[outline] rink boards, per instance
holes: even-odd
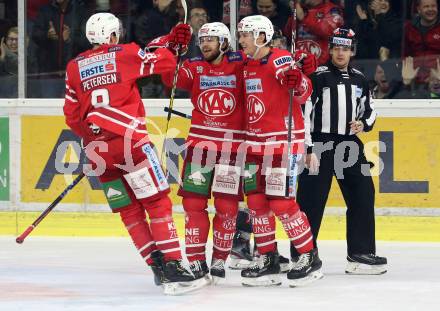
[[[66,127],[62,113],[62,100],[18,100],[0,103],[0,211],[18,212],[42,210],[53,201],[83,168],[84,157],[79,146],[79,139]],[[397,101],[393,102],[377,101],[377,108],[379,116],[374,130],[361,136],[365,144],[367,158],[375,164],[372,172],[376,190],[376,205],[378,215],[440,216],[440,147],[437,142],[440,135],[440,106],[437,102],[421,101]],[[82,181],[63,201],[57,209],[58,211],[79,212],[100,212],[108,210],[100,185],[96,178],[89,178]],[[169,180],[173,191],[171,197],[178,210],[181,202],[176,195],[179,173],[183,160],[179,148],[184,142],[188,132],[189,120],[173,116],[167,138],[167,144],[175,149],[176,153],[168,160]],[[147,120],[151,139],[160,153],[164,141],[165,117],[162,107],[169,104],[167,100],[146,100]],[[344,202],[335,181],[330,195],[328,205],[328,213],[339,215],[343,213]],[[178,100],[175,104],[175,109],[188,113],[192,113],[188,100]],[[15,220],[15,226],[20,221]],[[104,217],[111,217],[108,213]]]

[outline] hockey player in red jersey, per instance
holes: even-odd
[[[316,252],[313,248],[313,238],[307,218],[295,201],[294,189],[296,174],[292,174],[288,185],[286,181],[287,171],[297,171],[298,167],[294,160],[288,170],[288,154],[292,154],[294,159],[299,160],[304,152],[304,125],[301,107],[312,92],[310,80],[296,66],[290,67],[294,57],[287,51],[267,46],[274,34],[272,23],[265,16],[257,15],[243,18],[238,25],[239,42],[246,54],[252,58],[246,62],[243,72],[246,110],[247,136],[246,140],[248,145],[245,172],[244,190],[247,195],[248,205],[253,217],[253,231],[260,258],[254,265],[242,271],[242,283],[249,286],[281,285],[278,273],[280,269],[276,250],[275,227],[275,216],[280,220],[287,235],[301,256],[288,273],[289,285],[296,286],[317,278],[322,277],[320,262]],[[291,150],[287,150],[289,90],[294,90]],[[289,187],[289,197],[285,197],[287,187]]]
[[[94,173],[98,175],[111,210],[118,213],[140,254],[160,279],[164,286],[164,293],[173,295],[196,289],[202,285],[183,267],[178,237],[172,215],[172,204],[168,196],[169,186],[153,148],[149,141],[145,121],[145,111],[136,84],[136,79],[153,74],[158,74],[174,70],[176,63],[175,57],[168,49],[159,49],[153,53],[146,53],[135,44],[118,44],[120,33],[120,21],[111,13],[97,13],[90,17],[86,25],[86,36],[94,48],[82,53],[68,63],[66,73],[66,90],[64,110],[67,125],[71,127],[74,133],[83,138],[86,154],[91,162]],[[175,45],[187,45],[190,37],[189,25],[177,25],[169,35]],[[158,262],[153,260],[159,250],[163,255],[163,262]],[[147,224],[145,211],[149,214],[150,224]]]
[[[216,212],[213,221],[213,252],[210,273],[214,282],[225,277],[225,262],[230,252],[235,231],[239,199],[243,198],[241,186],[241,165],[244,159],[244,155],[237,154],[238,148],[244,141],[244,112],[241,73],[244,59],[242,53],[230,51],[231,36],[228,28],[221,22],[206,23],[199,29],[198,36],[202,56],[186,60],[180,69],[177,87],[189,91],[193,105],[191,124],[187,141],[188,146],[182,173],[182,182],[178,194],[183,197],[182,202],[185,214],[186,255],[190,263],[190,267],[196,277],[207,279],[209,270],[206,261],[206,246],[210,225],[207,209],[212,192]],[[170,85],[172,81],[172,75],[166,73],[161,76],[165,84]]]

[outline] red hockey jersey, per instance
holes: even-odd
[[[307,10],[304,19],[298,23],[297,32],[297,49],[304,50],[314,54],[318,60],[319,65],[326,63],[329,58],[328,43],[328,39],[336,28],[340,27],[344,24],[342,9],[338,6],[330,2],[321,4],[313,8]],[[284,34],[289,38],[291,37],[292,25],[292,17],[290,17],[284,29]]]
[[[289,91],[282,83],[283,71],[289,68],[292,61],[292,55],[287,51],[274,48],[267,56],[259,60],[248,60],[245,64],[243,74],[244,78],[245,98],[246,108],[247,133],[246,142],[253,148],[248,148],[248,153],[260,155],[271,154],[283,154],[287,143],[288,123]],[[304,124],[301,106],[312,93],[312,88],[310,80],[303,74],[303,80],[300,89],[295,92],[293,104],[292,133],[292,152],[297,153],[303,151],[304,139]]]
[[[145,110],[136,83],[136,79],[153,74],[158,74],[168,71],[173,71],[176,65],[175,56],[166,49],[159,49],[154,53],[146,53],[135,44],[108,45],[102,45],[94,50],[88,50],[69,62],[66,71],[66,90],[64,110],[67,125],[78,135],[84,138],[89,138],[91,134],[89,127],[92,124],[118,135],[130,137],[135,140],[148,138],[145,121]]]
[[[196,57],[185,61],[180,69],[178,78],[177,87],[191,92],[191,100],[193,107],[191,125],[189,132],[188,141],[192,146],[196,146],[200,142],[204,142],[208,141],[213,143],[210,148],[208,143],[203,145],[211,150],[214,146],[218,152],[225,149],[227,145],[232,147],[232,151],[236,151],[239,145],[244,142],[245,134],[242,76],[245,56],[240,52],[226,52],[221,63],[217,65],[204,61],[202,57]],[[163,82],[169,86],[171,85],[173,76],[169,74],[162,75]]]

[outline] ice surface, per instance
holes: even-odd
[[[239,271],[227,270],[227,279],[224,284],[208,287],[185,296],[175,297],[163,296],[160,287],[154,286],[151,272],[142,261],[128,238],[46,238],[30,236],[22,245],[15,244],[14,237],[0,237],[0,311],[24,310],[28,311],[39,310],[49,311],[70,310],[120,310],[139,311],[152,310],[156,311],[169,310],[179,311],[192,310],[252,311],[256,310],[279,311],[290,310],[295,311],[396,310],[440,310],[438,303],[440,295],[440,243],[410,243],[378,242],[378,255],[387,256],[389,263],[389,273],[379,276],[359,276],[345,275],[345,241],[321,241],[320,246],[320,256],[323,261],[324,279],[303,288],[290,288],[284,283],[281,287],[265,288],[247,288],[241,286]],[[280,250],[283,255],[288,256],[288,241],[281,241]]]

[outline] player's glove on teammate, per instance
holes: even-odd
[[[175,26],[168,35],[161,36],[153,40],[146,45],[146,50],[149,52],[154,52],[155,49],[160,48],[167,48],[174,53],[178,50],[180,54],[184,54],[188,48],[188,45],[191,39],[191,27],[187,24],[180,24]]]
[[[187,50],[188,49],[188,45],[191,39],[191,27],[187,24],[179,24],[177,25],[171,29],[171,31],[168,36],[169,38],[170,47],[171,46],[179,49],[179,53]]]
[[[318,66],[317,60],[314,54],[301,50],[299,50],[295,52],[294,58],[295,62],[299,62],[299,63],[304,74],[308,76],[315,72]]]

